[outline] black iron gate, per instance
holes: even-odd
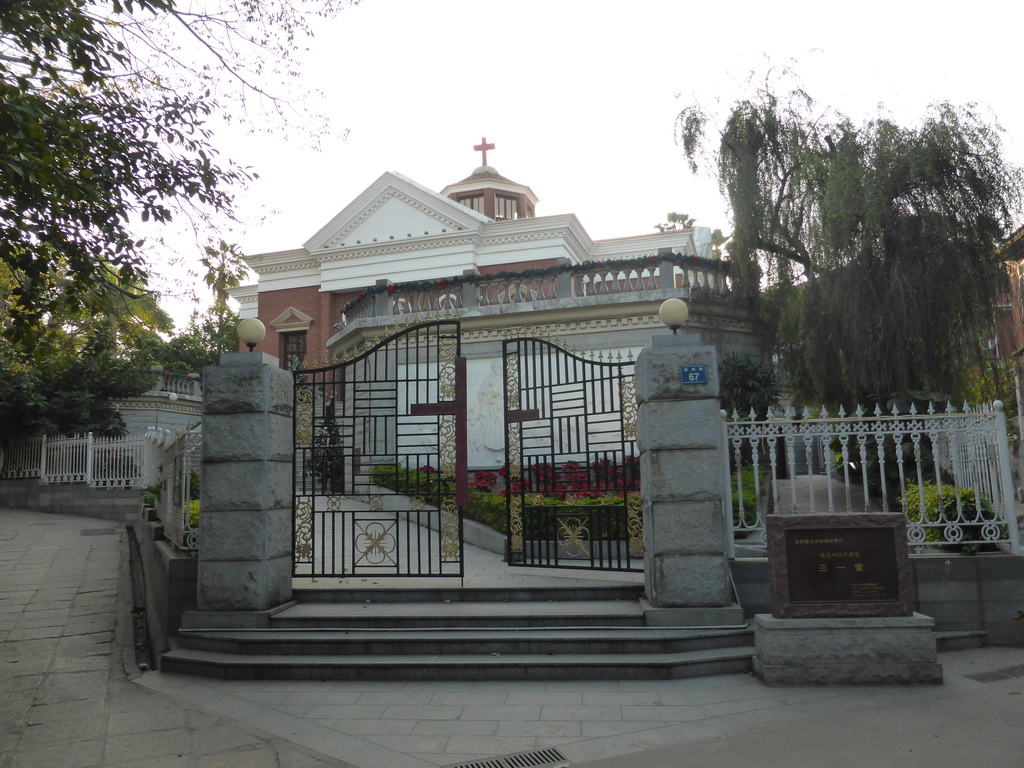
[[[508,560],[511,565],[643,571],[643,528],[639,486],[639,459],[635,444],[636,418],[633,360],[587,359],[539,338],[521,338],[504,341],[507,512],[508,516]]]
[[[439,321],[412,326],[379,343],[353,359],[330,367],[296,371],[294,396],[293,539],[295,574],[306,576],[463,576],[462,509],[467,497],[465,361],[462,357],[459,321]]]

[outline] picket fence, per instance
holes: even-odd
[[[15,443],[0,451],[0,479],[38,478],[41,484],[84,483],[92,487],[140,487],[144,484],[149,442],[143,437],[99,437],[89,434],[83,435],[52,437],[43,435]]]

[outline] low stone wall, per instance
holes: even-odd
[[[92,488],[83,483],[59,484],[42,484],[36,479],[0,480],[0,506],[17,509],[77,515],[127,523],[137,518],[142,506],[138,488]]]
[[[920,613],[934,618],[937,631],[983,631],[987,633],[986,643],[992,645],[1024,647],[1024,622],[1018,618],[1018,611],[1024,611],[1024,557],[999,554],[984,554],[973,556],[935,554],[910,557],[915,589],[914,609]],[[767,558],[738,558],[730,562],[734,584],[746,618],[770,613],[769,572]]]
[[[139,519],[134,526],[145,580],[147,621],[150,638],[156,659],[168,649],[168,637],[177,633],[181,625],[181,614],[196,607],[197,559],[194,554],[177,551],[163,536],[162,529],[158,522]]]

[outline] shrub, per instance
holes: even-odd
[[[755,467],[751,465],[744,465],[739,472],[742,488],[743,514],[743,526],[756,526],[760,501],[757,495],[757,490],[755,486]],[[733,519],[734,526],[740,525],[740,518],[739,493],[737,489],[737,473],[733,472],[731,480]],[[757,469],[759,489],[764,492],[768,478],[768,468],[761,467]]]
[[[960,488],[958,494],[955,485],[943,484],[940,498],[938,486],[930,481],[920,486],[908,483],[904,496],[899,499],[901,505],[905,504],[907,518],[910,523],[941,524],[955,522],[958,518],[958,498],[965,522],[960,525],[964,541],[982,540],[982,528],[987,522],[995,520],[996,516],[990,500],[982,496],[980,500],[980,516],[978,512],[978,500],[975,490],[970,488]],[[978,550],[978,544],[949,542],[945,535],[947,527],[926,527],[926,542],[941,543],[945,547],[968,554]],[[921,501],[922,492],[924,501],[924,519],[922,522]]]

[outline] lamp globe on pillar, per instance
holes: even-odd
[[[238,338],[241,343],[248,347],[249,351],[253,352],[258,344],[263,341],[266,335],[266,329],[263,323],[256,318],[245,318],[240,321],[237,327]]]
[[[659,318],[662,323],[672,329],[673,334],[677,333],[679,328],[685,326],[688,320],[689,310],[687,304],[679,298],[671,298],[664,301],[661,305],[659,311]]]

